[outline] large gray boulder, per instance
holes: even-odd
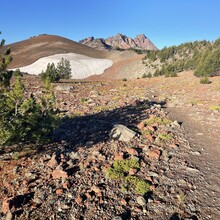
[[[136,134],[137,133],[133,131],[125,126],[121,124],[116,124],[113,128],[110,133],[110,138],[116,140],[127,142],[128,142],[133,138],[134,138]]]

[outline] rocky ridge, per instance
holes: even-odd
[[[143,34],[138,35],[133,39],[122,34],[117,34],[116,36],[110,37],[106,39],[100,38],[95,39],[94,37],[89,37],[83,40],[79,41],[82,44],[84,44],[91,47],[101,49],[133,49],[152,50],[157,50],[156,46]]]

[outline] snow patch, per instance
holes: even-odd
[[[62,58],[66,59],[70,61],[71,69],[72,71],[71,78],[76,79],[82,79],[88,77],[92,75],[99,75],[103,73],[105,69],[106,69],[112,66],[113,62],[111,60],[105,59],[101,59],[93,58],[86,56],[74,53],[69,53],[65,54],[57,54],[50,56],[41,58],[32,64],[27,66],[15,68],[17,69],[19,68],[21,72],[28,72],[26,73],[37,75],[46,70],[48,63],[54,63],[56,66],[61,59]]]

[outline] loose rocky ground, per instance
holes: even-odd
[[[218,150],[219,143],[217,139],[210,142],[209,137],[213,137],[214,131],[219,131],[217,120],[219,119],[219,112],[210,110],[208,106],[217,105],[219,99],[218,92],[219,78],[213,79],[213,84],[201,86],[191,74],[187,73],[189,77],[182,76],[170,79],[160,78],[131,81],[76,82],[62,83],[55,85],[58,106],[62,112],[63,118],[59,128],[55,132],[55,141],[34,151],[32,146],[26,146],[22,152],[11,152],[9,148],[0,154],[0,162],[1,176],[0,181],[1,189],[0,194],[2,211],[0,219],[164,219],[219,219],[219,180],[217,155],[214,149]],[[34,76],[26,76],[27,81],[32,82],[27,89],[40,94],[40,87]],[[194,99],[199,96],[203,105],[189,101]],[[198,124],[203,121],[203,126],[201,130]],[[127,127],[119,126],[112,130],[115,125],[123,125]],[[166,111],[165,103],[168,107],[169,115]],[[210,148],[214,142],[216,147]],[[204,135],[209,130],[208,137]],[[201,140],[205,146],[200,146]],[[192,134],[188,130],[192,128]],[[193,139],[191,143],[190,134]]]

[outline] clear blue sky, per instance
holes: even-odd
[[[165,46],[176,45],[185,42],[197,40],[214,40],[220,36],[220,0],[8,0],[2,0],[0,6],[0,31],[2,31],[1,37],[5,39],[7,44],[26,39],[30,37],[45,33],[59,35],[78,41],[89,36],[100,37],[106,38],[121,33],[134,38],[137,34],[144,33],[159,49]]]

